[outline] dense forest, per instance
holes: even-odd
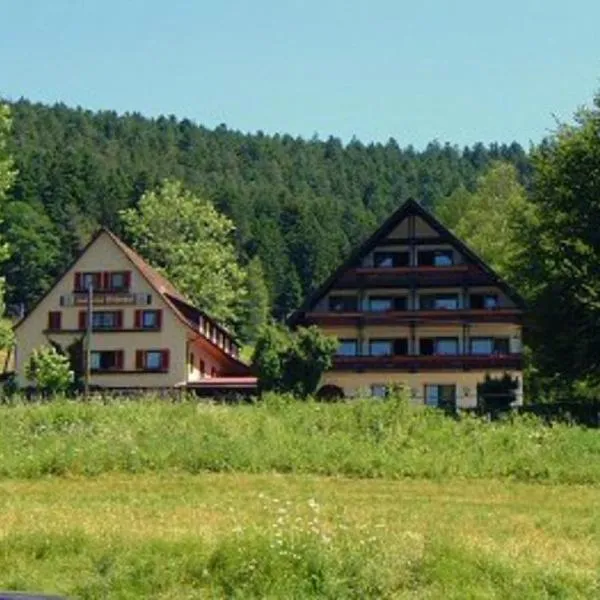
[[[105,225],[122,234],[119,210],[136,206],[143,193],[167,178],[178,180],[233,220],[238,253],[244,265],[257,257],[261,262],[273,316],[282,317],[299,304],[302,297],[325,277],[356,244],[402,201],[412,196],[430,208],[460,188],[470,190],[493,161],[502,160],[515,166],[522,183],[528,185],[531,173],[528,153],[519,145],[479,144],[463,148],[432,142],[423,150],[402,146],[392,138],[386,144],[364,144],[355,139],[345,145],[337,138],[307,140],[286,135],[245,134],[220,126],[212,130],[172,116],[150,119],[138,114],[119,115],[113,111],[93,112],[61,105],[47,106],[23,100],[10,104],[13,123],[10,149],[18,174],[9,194],[0,231],[13,249],[3,269],[7,280],[7,305],[14,311],[16,307],[29,308],[73,257],[99,225]]]

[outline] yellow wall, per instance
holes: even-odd
[[[26,385],[25,366],[33,349],[46,344],[51,340],[66,348],[72,341],[81,336],[82,332],[43,334],[47,327],[49,311],[62,311],[62,330],[76,330],[79,325],[79,313],[86,306],[60,306],[60,296],[73,293],[75,272],[96,271],[131,271],[131,292],[152,295],[152,303],[148,305],[127,306],[113,305],[102,307],[96,305],[94,310],[123,310],[123,329],[134,328],[134,314],[136,309],[162,309],[162,328],[158,331],[137,331],[93,332],[92,350],[124,350],[124,371],[135,371],[135,350],[170,350],[168,373],[125,372],[93,373],[90,384],[111,387],[171,387],[185,383],[188,375],[187,339],[190,332],[160,295],[150,285],[108,235],[103,232],[68,272],[16,330],[16,341],[17,347],[15,369],[19,385]],[[205,358],[207,365],[212,365],[214,358]]]
[[[486,374],[498,377],[504,375],[505,371],[448,371],[409,373],[405,372],[384,371],[362,372],[364,373],[328,371],[322,378],[321,385],[331,384],[342,388],[346,396],[369,395],[371,385],[406,385],[411,391],[411,397],[414,403],[424,403],[424,385],[441,384],[456,385],[457,406],[461,408],[475,407],[477,403],[477,384],[483,382]],[[521,372],[508,372],[513,377],[518,377],[521,383]],[[518,390],[517,401],[522,403],[522,390]]]

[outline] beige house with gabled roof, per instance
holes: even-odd
[[[25,375],[26,365],[34,349],[52,343],[66,351],[73,343],[83,339],[87,326],[88,285],[92,286],[93,291],[90,386],[115,389],[161,389],[185,387],[209,392],[235,390],[247,392],[255,390],[256,380],[251,375],[249,367],[239,359],[239,344],[228,330],[202,311],[193,306],[169,281],[144,261],[140,256],[109,230],[104,228],[99,230],[75,261],[33,308],[15,327],[16,344],[15,371],[18,385],[24,386],[29,383]]]

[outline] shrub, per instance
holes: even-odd
[[[51,346],[43,346],[33,351],[26,368],[26,375],[36,386],[38,390],[46,394],[57,394],[65,392],[74,382],[74,372],[71,370],[69,358],[62,354]]]

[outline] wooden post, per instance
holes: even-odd
[[[91,374],[91,350],[92,336],[93,314],[93,283],[90,281],[87,288],[87,318],[85,339],[84,348],[84,364],[85,368],[84,373],[84,397],[87,399],[89,395],[89,390]]]

